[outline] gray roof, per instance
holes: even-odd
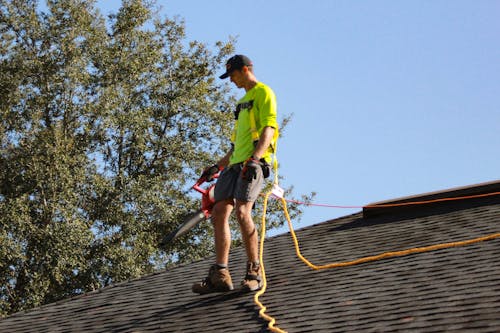
[[[268,290],[260,299],[268,308],[267,313],[276,318],[278,327],[291,332],[500,332],[500,238],[464,246],[381,260],[353,266],[314,272],[296,257],[289,233],[266,239],[264,260],[268,279]],[[14,315],[0,320],[0,332],[267,332],[267,322],[259,318],[252,294],[233,292],[200,296],[191,293],[191,284],[205,276],[214,256],[203,260],[180,266],[135,280],[117,284],[97,291]],[[303,255],[316,264],[346,261],[390,251],[470,239],[500,232],[500,195],[481,198],[429,204],[403,210],[386,209],[378,214],[359,213],[303,228],[297,232]],[[245,256],[243,248],[232,249],[230,260],[231,275],[237,284],[244,274]],[[500,181],[494,183],[492,191],[500,191]]]

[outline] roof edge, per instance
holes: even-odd
[[[419,209],[418,207],[427,206],[437,203],[430,202],[417,205],[414,204],[389,207],[388,205],[422,202],[450,198],[456,198],[472,196],[500,192],[500,180],[493,181],[458,187],[416,195],[403,197],[389,200],[381,201],[369,204],[363,207],[363,217],[366,218],[383,215],[387,213],[391,213]],[[464,198],[465,200],[469,198]]]

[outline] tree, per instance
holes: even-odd
[[[158,18],[152,14],[152,6],[139,0],[125,0],[117,13],[106,20],[90,0],[47,1],[47,12],[38,11],[37,0],[0,1],[0,89],[1,135],[0,178],[0,315],[16,312],[148,273],[170,264],[188,261],[205,256],[212,252],[211,227],[203,223],[167,249],[158,248],[158,240],[177,226],[186,214],[199,208],[198,198],[188,194],[189,187],[204,166],[209,164],[228,147],[227,139],[232,124],[230,111],[235,102],[227,84],[215,82],[216,71],[233,50],[233,40],[217,43],[212,49],[198,41],[186,42],[184,24],[180,19]],[[284,220],[270,216],[271,227],[281,225]],[[293,214],[300,213],[297,207],[292,207]]]

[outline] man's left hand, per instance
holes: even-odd
[[[248,159],[245,162],[242,169],[241,174],[242,179],[246,180],[250,182],[251,181],[257,177],[257,168],[261,168],[260,160],[255,159],[253,156]]]

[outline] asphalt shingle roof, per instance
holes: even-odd
[[[279,327],[290,332],[500,332],[500,238],[470,245],[387,259],[348,267],[317,271],[312,270],[296,257],[289,233],[266,239],[264,259],[268,281],[268,290],[260,299],[268,308],[267,313],[276,318]],[[252,294],[235,292],[198,296],[191,292],[191,284],[205,276],[213,257],[186,265],[180,266],[135,280],[117,284],[97,291],[14,315],[0,320],[0,332],[267,332],[267,322],[259,318]],[[346,261],[386,252],[474,238],[500,232],[500,195],[491,197],[440,203],[403,211],[385,211],[382,215],[366,218],[360,213],[310,226],[297,231],[302,254],[315,264]],[[246,256],[243,248],[232,249],[230,260],[231,275],[237,284],[244,274]]]

